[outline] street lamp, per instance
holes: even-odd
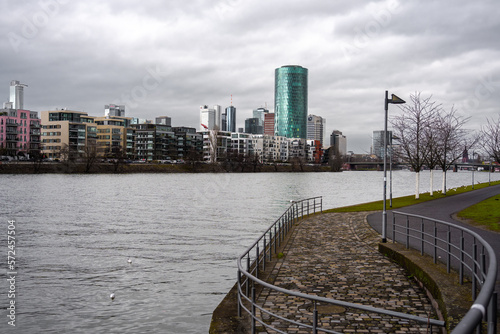
[[[386,206],[387,184],[387,139],[388,135],[387,134],[388,112],[388,104],[403,104],[406,102],[392,93],[391,95],[391,99],[388,99],[388,91],[385,91],[385,111],[384,134],[384,174],[383,197],[383,203],[382,226],[382,241],[384,244],[387,240],[386,232],[387,228],[387,217]]]

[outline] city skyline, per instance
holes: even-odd
[[[298,64],[309,69],[309,113],[328,119],[326,133],[338,128],[349,138],[348,149],[359,153],[368,152],[372,141],[372,132],[383,128],[383,100],[385,90],[404,98],[417,91],[436,100],[449,110],[453,104],[461,115],[472,117],[467,127],[477,130],[487,117],[496,117],[500,100],[500,78],[499,45],[495,41],[499,26],[497,19],[500,9],[493,0],[471,3],[466,1],[418,2],[380,1],[367,3],[362,1],[319,2],[279,1],[268,3],[263,1],[225,0],[213,3],[172,1],[164,4],[121,2],[116,1],[75,3],[60,0],[24,1],[4,0],[1,7],[8,14],[0,24],[4,46],[0,62],[2,87],[15,79],[30,86],[25,89],[24,108],[37,111],[65,108],[101,115],[103,104],[125,105],[128,115],[151,119],[158,115],[168,115],[178,124],[197,128],[199,104],[229,106],[232,94],[234,106],[238,109],[237,128],[241,127],[255,108],[262,107],[274,111],[274,69],[289,64]],[[390,106],[389,116],[400,112],[396,106]],[[1,94],[3,102],[9,100],[8,91]]]

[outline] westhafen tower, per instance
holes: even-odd
[[[276,136],[283,136],[289,138],[307,138],[308,95],[308,69],[300,66],[294,66],[288,65],[275,69],[275,127],[274,131]]]

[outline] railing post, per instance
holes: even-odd
[[[277,241],[278,243],[277,236],[277,227],[275,222],[274,229],[274,253],[277,254]]]
[[[272,259],[272,233],[270,228],[269,233],[269,261],[273,260]]]
[[[256,328],[255,329],[256,321],[256,309],[255,305],[256,301],[255,286],[252,286],[252,316],[251,327],[252,334],[255,334]]]
[[[249,296],[249,282],[250,280],[248,276],[246,279],[246,296]],[[250,273],[250,256],[251,255],[247,254],[247,272]]]
[[[434,222],[434,264],[438,263],[437,262],[437,224],[438,223]]]
[[[256,252],[255,269],[255,277],[258,278],[259,268],[259,245],[257,241],[256,248]]]
[[[451,230],[450,226],[448,226],[447,237],[447,273],[450,273],[451,271]]]
[[[266,243],[266,237],[264,233],[263,240],[263,259],[262,257],[263,261],[263,271],[265,271],[266,267],[266,258],[267,254],[266,247],[267,246]]]
[[[394,244],[395,242],[396,234],[395,229],[396,223],[395,225],[396,218],[396,214],[393,213],[392,216],[392,239]]]
[[[237,305],[238,317],[241,317],[241,299],[240,295],[241,285],[241,272],[238,268],[237,275],[237,283],[239,288],[238,289],[238,298]]]
[[[464,269],[464,251],[465,239],[464,241],[463,230],[461,234],[460,245],[460,257],[459,276],[459,281],[460,285],[463,285]]]
[[[425,236],[424,232],[425,234],[424,227],[424,221],[422,217],[421,222],[421,254],[423,257],[424,251],[424,240]]]
[[[475,300],[477,296],[477,276],[476,278],[477,272],[477,245],[474,240],[474,243],[472,249],[472,263],[473,261],[472,270],[472,299]]]

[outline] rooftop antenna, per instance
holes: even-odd
[[[231,95],[231,107],[232,105],[232,93]]]

